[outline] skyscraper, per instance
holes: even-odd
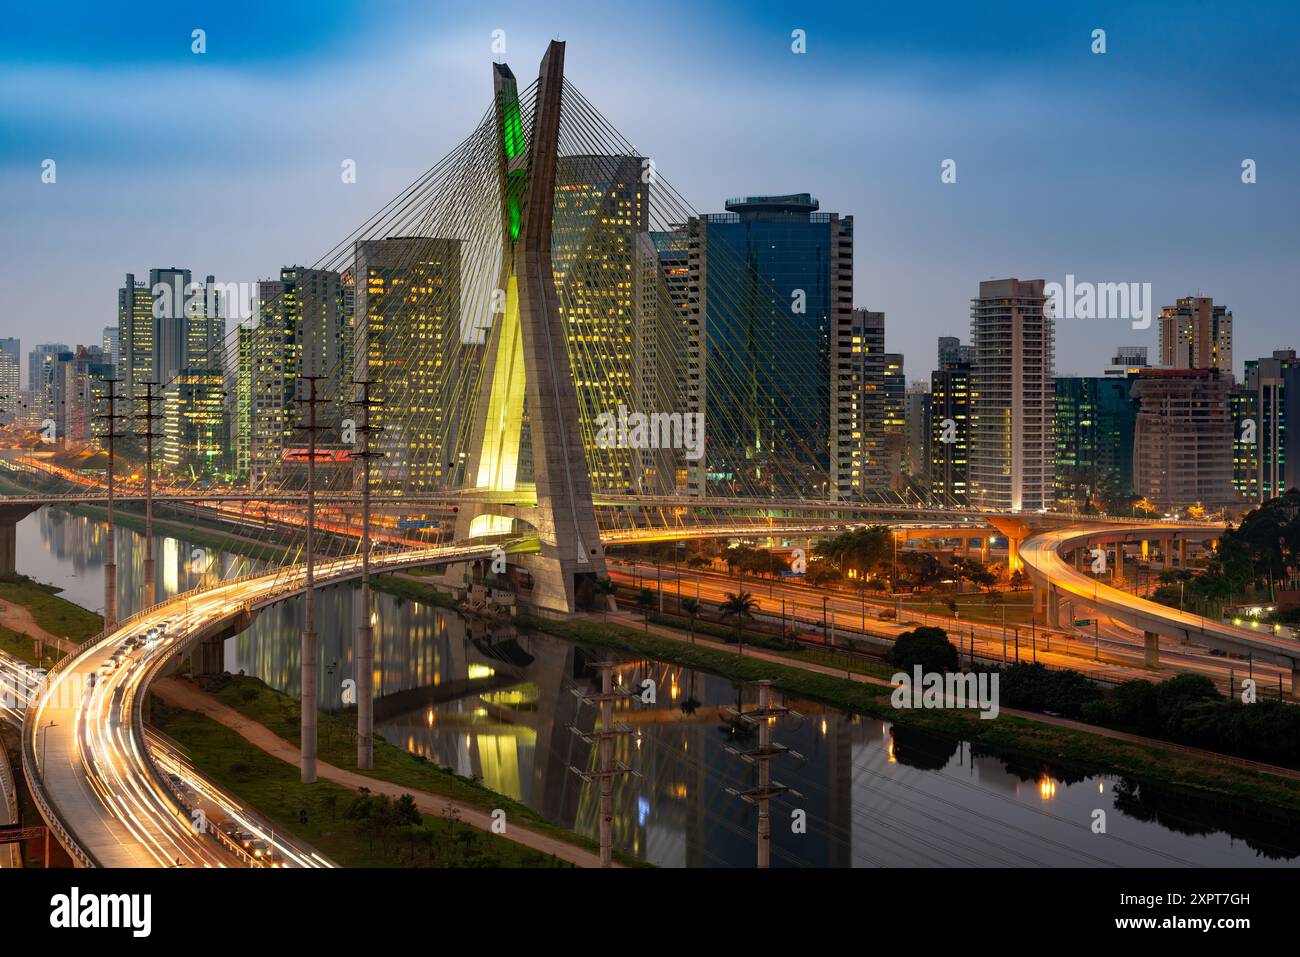
[[[1254,446],[1257,475],[1254,497],[1245,489],[1250,501],[1266,501],[1300,486],[1300,362],[1294,349],[1275,350],[1271,357],[1249,360],[1245,364],[1244,390],[1253,397]],[[1237,426],[1236,441],[1242,443],[1245,421],[1243,415]]]
[[[907,385],[904,372],[904,355],[896,353],[885,353],[883,359],[882,393],[884,398],[881,424],[882,452],[885,473],[890,489],[898,493],[906,487],[906,441],[906,401]]]
[[[941,367],[931,373],[929,409],[929,471],[930,500],[935,506],[964,505],[969,502],[969,462],[973,413],[972,371],[969,359],[970,353],[951,350],[945,353],[941,345],[940,353]]]
[[[713,489],[777,495],[825,494],[846,499],[873,492],[862,450],[867,415],[861,404],[864,349],[860,324],[855,328],[852,300],[852,218],[819,211],[819,202],[807,193],[778,196],[757,196],[727,201],[726,212],[694,218],[688,223],[691,290],[699,292],[692,317],[702,343],[701,377],[707,436],[706,486]],[[814,488],[829,474],[829,488]]]
[[[653,315],[642,317],[642,310],[658,304],[641,300],[644,282],[655,283],[659,257],[648,232],[649,213],[648,184],[643,180],[640,156],[591,154],[560,157],[557,164],[552,234],[552,263],[560,312],[566,327],[589,471],[594,488],[621,491],[640,486],[644,460],[636,449],[603,447],[597,443],[597,419],[603,414],[617,415],[620,405],[636,412],[668,411],[641,407],[642,400],[653,401],[657,388],[659,351]]]
[[[1044,281],[1009,279],[980,282],[979,296],[971,301],[971,322],[974,357],[972,387],[975,394],[970,467],[971,502],[981,507],[1016,511],[1045,510],[1051,505],[1054,474],[1054,325],[1051,317],[1044,315]]]
[[[57,373],[57,363],[60,355],[71,357],[70,347],[65,344],[41,344],[34,347],[29,354],[29,365],[28,386],[34,404],[33,413],[39,415],[42,419],[54,415],[57,398],[55,394],[61,385]]]
[[[1132,391],[1140,406],[1135,425],[1134,458],[1135,492],[1162,509],[1179,509],[1195,504],[1214,506],[1234,503],[1233,416],[1229,401],[1231,375],[1218,369],[1149,369],[1136,376]]]
[[[308,375],[327,377],[316,385],[318,395],[339,404],[317,413],[321,421],[338,421],[350,396],[350,372],[352,328],[341,276],[338,272],[291,266],[282,268],[279,279],[259,282],[257,287],[255,324],[241,324],[237,346],[239,365],[235,377],[234,417],[236,433],[234,469],[255,487],[283,463],[286,448],[296,447],[301,438],[294,430],[301,420],[296,400],[301,394],[299,376]],[[178,457],[201,455],[200,449],[211,443],[204,437],[219,433],[211,422],[211,393],[222,370],[196,368],[186,377],[185,387],[172,395],[179,407],[199,414],[199,420],[178,430],[178,434],[195,438]],[[408,343],[402,361],[411,361],[413,353]]]
[[[914,381],[908,385],[905,400],[905,427],[907,451],[905,465],[908,474],[914,482],[927,486],[929,481],[930,454],[931,404],[930,382]]]
[[[1219,369],[1230,375],[1233,371],[1232,338],[1232,313],[1223,305],[1215,305],[1211,297],[1180,297],[1174,305],[1164,307],[1158,317],[1161,367],[1175,369]]]
[[[467,402],[459,402],[448,384],[465,371],[445,366],[445,358],[461,338],[461,245],[457,240],[427,237],[405,237],[360,242],[357,246],[354,359],[357,377],[373,380],[372,397],[382,403],[371,414],[371,424],[383,429],[374,436],[373,448],[384,453],[373,476],[376,487],[426,490],[459,483],[458,439],[464,417],[473,413]]]
[[[21,384],[21,341],[16,338],[0,338],[0,425],[16,422]]]
[[[1055,381],[1055,497],[1057,504],[1069,508],[1081,508],[1090,504],[1104,510],[1116,507],[1133,494],[1133,447],[1138,404],[1132,397],[1132,378],[1101,377],[1058,377]]]

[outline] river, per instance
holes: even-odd
[[[1300,856],[1300,830],[1244,812],[1237,802],[1213,803],[1124,778],[1032,762],[1017,764],[953,739],[936,737],[808,702],[785,701],[792,712],[773,724],[773,738],[793,752],[774,761],[771,776],[791,790],[772,800],[773,866],[1242,866],[1294,864]],[[597,832],[596,789],[581,776],[596,767],[594,749],[579,735],[594,726],[595,708],[582,700],[599,686],[591,663],[605,654],[545,636],[479,626],[455,613],[378,593],[376,597],[376,730],[391,742],[526,804],[556,823],[594,837]],[[752,866],[755,856],[757,811],[742,795],[756,784],[755,772],[740,753],[756,746],[757,735],[731,719],[728,708],[754,706],[754,691],[717,677],[645,659],[622,661],[616,673],[622,688],[640,690],[649,678],[657,691],[654,705],[630,695],[619,703],[617,718],[630,729],[616,744],[616,758],[630,769],[614,785],[616,845],[639,858],[664,866]],[[64,597],[97,611],[103,605],[103,570],[107,548],[104,522],[45,508],[18,524],[18,570],[64,589]],[[264,610],[249,631],[225,643],[226,669],[254,675],[288,694],[298,695],[300,600]],[[321,706],[337,710],[350,672],[354,587],[322,589],[316,611],[322,651]],[[250,569],[247,558],[206,552],[199,563],[189,542],[157,536],[160,592],[170,594]],[[119,607],[123,616],[138,607],[144,552],[144,535],[122,527],[118,540]]]

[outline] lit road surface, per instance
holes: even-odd
[[[1144,664],[1142,633],[1103,618],[1097,642],[1091,626],[1081,629],[1007,624],[1006,660],[1016,660],[1015,629],[1019,628],[1019,660],[1078,670],[1113,682],[1159,677]],[[800,628],[820,632],[823,618],[822,597],[826,597],[827,623],[833,619],[837,636],[862,632],[862,598],[828,590],[813,592],[810,587],[779,580],[746,577],[742,583],[718,570],[681,571],[681,597],[697,597],[714,604],[724,601],[727,593],[748,590],[764,616],[779,620],[783,604],[787,623],[797,609]],[[968,649],[973,631],[976,656],[989,661],[1003,660],[1003,629],[1000,623],[978,622],[937,612],[923,612],[903,601],[903,625],[877,618],[881,612],[897,608],[897,601],[879,597],[866,598],[866,632],[889,640],[919,624],[939,625],[949,632],[955,644],[960,639]],[[1203,673],[1227,689],[1231,675],[1243,678],[1248,667],[1244,661],[1211,656],[1206,651],[1166,647],[1161,650],[1161,671],[1171,674],[1183,671]],[[647,587],[658,596],[655,566],[648,564],[610,561],[610,576],[622,585]],[[666,610],[672,611],[677,593],[677,573],[669,566],[659,566]],[[1275,685],[1279,671],[1255,660],[1255,680]]]
[[[1178,638],[1221,651],[1250,655],[1294,671],[1300,659],[1300,643],[1260,630],[1238,627],[1168,607],[1111,586],[1076,569],[1061,553],[1062,549],[1079,546],[1091,540],[1134,542],[1172,532],[1188,533],[1186,525],[1145,525],[1126,529],[1104,526],[1055,530],[1034,535],[1021,545],[1020,555],[1032,578],[1041,585],[1049,585],[1068,596],[1065,600],[1094,609],[1100,614],[1134,629],[1151,631],[1166,637]],[[1207,537],[1222,535],[1222,528],[1207,527],[1197,530]]]
[[[199,833],[192,814],[179,805],[169,773],[182,778],[182,798],[212,818],[231,819],[245,830],[260,830],[232,799],[198,776],[175,753],[160,755],[158,772],[151,766],[136,709],[164,662],[210,626],[299,593],[305,584],[305,566],[218,584],[207,590],[171,599],[127,621],[116,631],[57,666],[25,715],[24,734],[30,742],[42,791],[77,846],[89,854],[93,862],[106,867],[237,866],[247,861],[210,834]],[[489,557],[494,546],[479,544],[408,550],[372,558],[373,571]],[[323,561],[316,566],[317,584],[323,587],[359,575],[360,557]],[[277,836],[274,856],[289,866],[326,866],[328,861],[308,859],[302,848]],[[165,626],[157,641],[124,650],[127,640]],[[122,664],[110,671],[103,666],[116,653]]]

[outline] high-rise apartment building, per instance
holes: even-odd
[[[1133,394],[1140,405],[1135,427],[1134,452],[1134,491],[1162,509],[1178,509],[1193,505],[1217,506],[1234,503],[1233,416],[1229,398],[1232,382],[1229,373],[1214,368],[1146,370],[1134,379]]]
[[[1232,314],[1224,305],[1215,305],[1211,297],[1180,297],[1174,305],[1164,307],[1158,317],[1161,367],[1175,369],[1219,369],[1231,376],[1233,370],[1232,339]]]
[[[942,336],[937,339],[937,354],[938,368],[942,369],[952,364],[972,364],[974,359],[974,350],[972,345],[962,343],[958,337]]]
[[[1045,510],[1052,504],[1054,473],[1054,323],[1044,312],[1044,281],[1011,279],[980,282],[979,296],[971,301],[971,320],[973,356],[972,387],[975,397],[969,474],[971,503],[981,507],[1017,511]]]

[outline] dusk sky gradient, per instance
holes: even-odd
[[[929,376],[938,335],[969,337],[969,302],[982,278],[1152,282],[1157,307],[1185,295],[1211,295],[1235,313],[1235,363],[1300,343],[1295,285],[1300,247],[1300,19],[1296,4],[1005,4],[551,3],[454,4],[378,2],[70,3],[15,4],[9,0],[0,32],[0,336],[19,336],[25,352],[39,342],[95,343],[116,317],[116,292],[126,272],[176,264],[227,282],[255,282],[287,264],[311,264],[469,133],[490,102],[491,32],[506,30],[508,63],[528,83],[549,39],[567,40],[567,75],[700,212],[720,211],[729,195],[809,191],[829,210],[855,217],[855,302],[886,313],[887,348],[905,353],[909,378]],[[1098,375],[1117,344],[1156,344],[1156,328],[1140,332],[1117,320],[1060,320],[1057,373]],[[207,54],[189,52],[194,28],[207,30]],[[1106,29],[1108,53],[1090,52],[1092,29]],[[940,163],[957,160],[957,184],[940,183]],[[1258,184],[1240,182],[1245,157],[1258,163]],[[40,182],[45,157],[58,162],[57,184]],[[356,160],[358,183],[341,183],[340,163]],[[807,54],[791,53],[790,33],[806,30]]]

